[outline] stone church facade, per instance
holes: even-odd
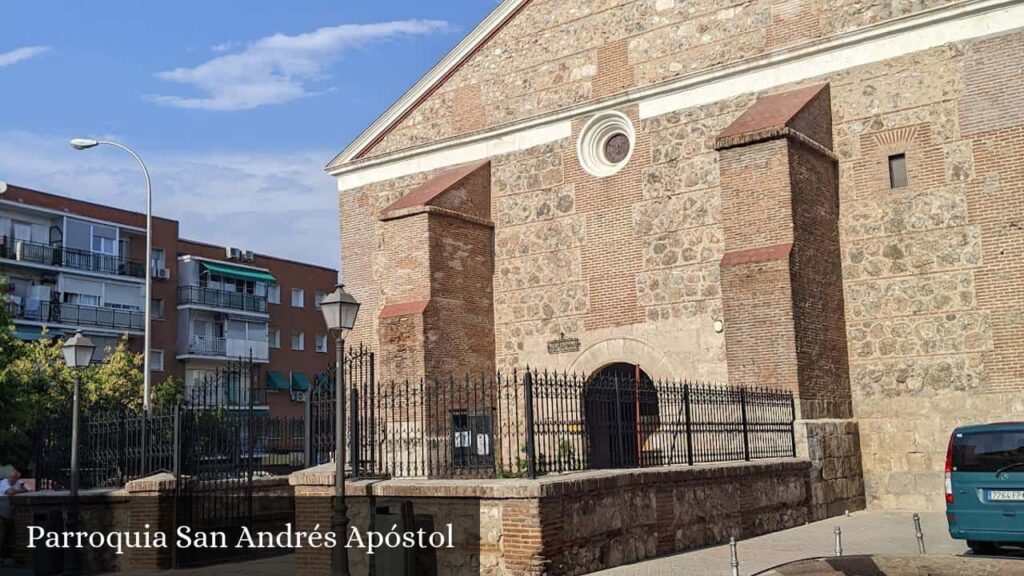
[[[949,431],[960,423],[1018,419],[1024,407],[1024,200],[1024,4],[989,0],[895,2],[866,0],[505,0],[485,21],[326,168],[338,183],[343,267],[347,288],[365,305],[351,338],[375,348],[381,377],[412,378],[533,366],[591,374],[612,363],[632,363],[654,378],[787,387],[797,393],[803,451],[823,478],[824,501],[885,507],[939,508],[942,504],[942,468]]]

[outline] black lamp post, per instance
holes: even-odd
[[[360,305],[355,298],[346,292],[343,285],[339,284],[334,291],[322,300],[321,308],[327,328],[335,336],[336,350],[335,415],[335,465],[336,469],[335,486],[335,502],[333,520],[334,531],[338,538],[338,542],[334,550],[333,561],[335,573],[345,576],[349,576],[348,554],[345,545],[347,541],[347,529],[349,522],[345,500],[344,481],[345,445],[345,410],[344,351],[344,336],[354,326]]]
[[[69,532],[77,532],[79,527],[79,459],[78,455],[79,439],[80,395],[81,371],[91,363],[95,347],[91,340],[79,331],[62,345],[62,350],[66,364],[76,371],[73,394],[71,444],[71,451],[70,498],[65,530]],[[78,576],[81,570],[78,550],[69,547],[65,552],[65,560],[63,574],[67,576]]]

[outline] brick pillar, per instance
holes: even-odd
[[[168,570],[172,567],[175,536],[174,514],[176,482],[174,476],[168,473],[162,473],[129,482],[124,488],[128,495],[129,519],[130,531],[153,534],[160,531],[166,534],[168,547],[164,548],[138,548],[125,551],[131,572]]]
[[[831,150],[831,112],[828,85],[818,85],[763,97],[720,134],[715,145],[720,151],[723,224],[726,249],[721,268],[729,378],[734,384],[763,385],[790,388],[797,394],[799,418],[850,418],[851,410],[838,226],[838,164]]]
[[[379,315],[380,379],[385,382],[390,380],[447,378],[454,369],[455,375],[493,373],[495,361],[493,330],[493,225],[490,220],[490,164],[483,162],[460,167],[435,176],[382,211],[383,235],[382,257],[384,262],[381,284],[385,303]]]

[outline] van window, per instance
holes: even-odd
[[[1024,431],[1005,431],[1001,432],[982,432],[965,434],[954,439],[952,470],[970,472],[994,472],[1000,468],[1009,464],[1024,461]]]

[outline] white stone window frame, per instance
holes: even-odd
[[[596,115],[586,123],[580,133],[577,143],[579,161],[584,170],[595,177],[602,178],[614,175],[623,169],[630,161],[636,146],[636,134],[632,121],[625,114],[615,111],[608,111]],[[628,153],[622,161],[615,163],[608,160],[605,155],[605,147],[608,140],[619,133],[626,136],[630,145]]]

